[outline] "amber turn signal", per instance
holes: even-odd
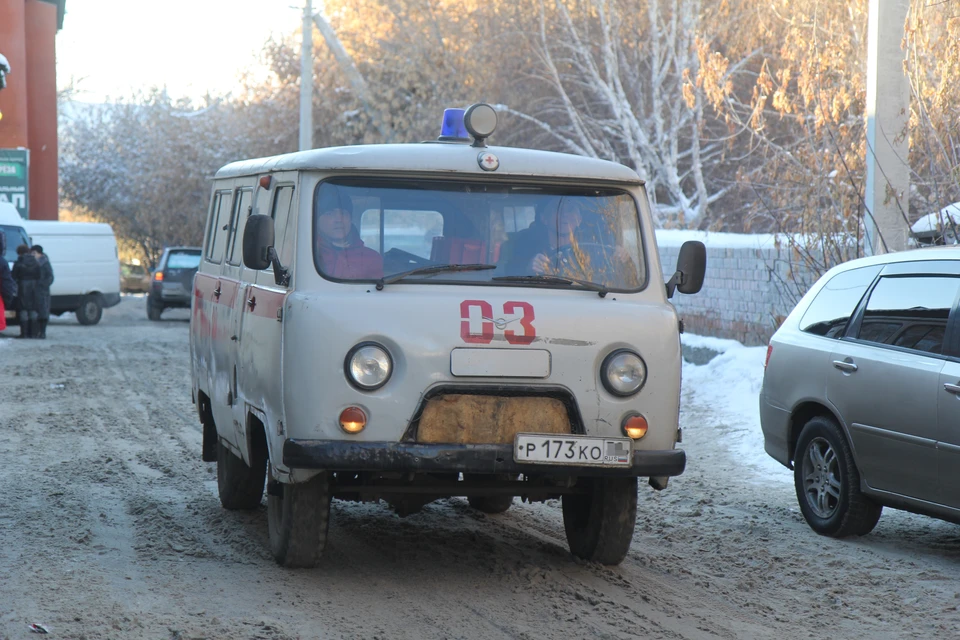
[[[364,429],[366,425],[367,418],[363,410],[358,407],[348,407],[342,411],[339,417],[339,422],[340,426],[345,432],[353,434],[358,433]]]
[[[648,428],[647,420],[641,415],[634,414],[627,417],[622,424],[622,430],[625,435],[635,440],[642,438],[646,435]]]
[[[154,273],[154,280],[157,281],[163,281],[164,277],[162,271],[159,270]]]

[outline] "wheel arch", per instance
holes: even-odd
[[[838,425],[852,451],[852,444],[843,421],[839,417],[832,409],[822,402],[811,400],[799,403],[792,411],[787,434],[788,456],[792,466],[795,460],[796,450],[800,434],[807,422],[814,417],[820,416],[830,419]]]

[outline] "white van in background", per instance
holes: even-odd
[[[79,324],[90,325],[100,322],[103,309],[117,305],[120,301],[120,269],[117,243],[110,224],[101,223],[22,220],[23,225],[33,245],[41,245],[53,268],[54,281],[51,287],[51,315],[59,315],[66,312],[75,312]]]

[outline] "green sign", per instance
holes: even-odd
[[[28,218],[29,182],[28,178],[29,170],[29,149],[0,149],[0,202],[12,203],[24,219]]]

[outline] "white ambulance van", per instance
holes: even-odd
[[[331,500],[385,501],[403,516],[440,497],[465,496],[472,507],[491,514],[506,511],[516,497],[532,501],[560,498],[568,545],[575,556],[608,564],[619,564],[629,549],[635,525],[639,477],[658,490],[686,467],[678,425],[681,361],[678,314],[668,300],[675,290],[693,294],[701,288],[705,266],[704,246],[694,242],[683,246],[675,275],[663,283],[647,193],[636,172],[619,164],[564,154],[485,145],[497,122],[494,108],[480,104],[445,112],[443,134],[436,143],[358,146],[320,149],[228,164],[216,173],[200,268],[195,280],[190,333],[193,396],[203,428],[203,460],[216,461],[220,500],[226,509],[257,509],[266,485],[269,540],[276,562],[289,567],[315,566],[326,544]]]

